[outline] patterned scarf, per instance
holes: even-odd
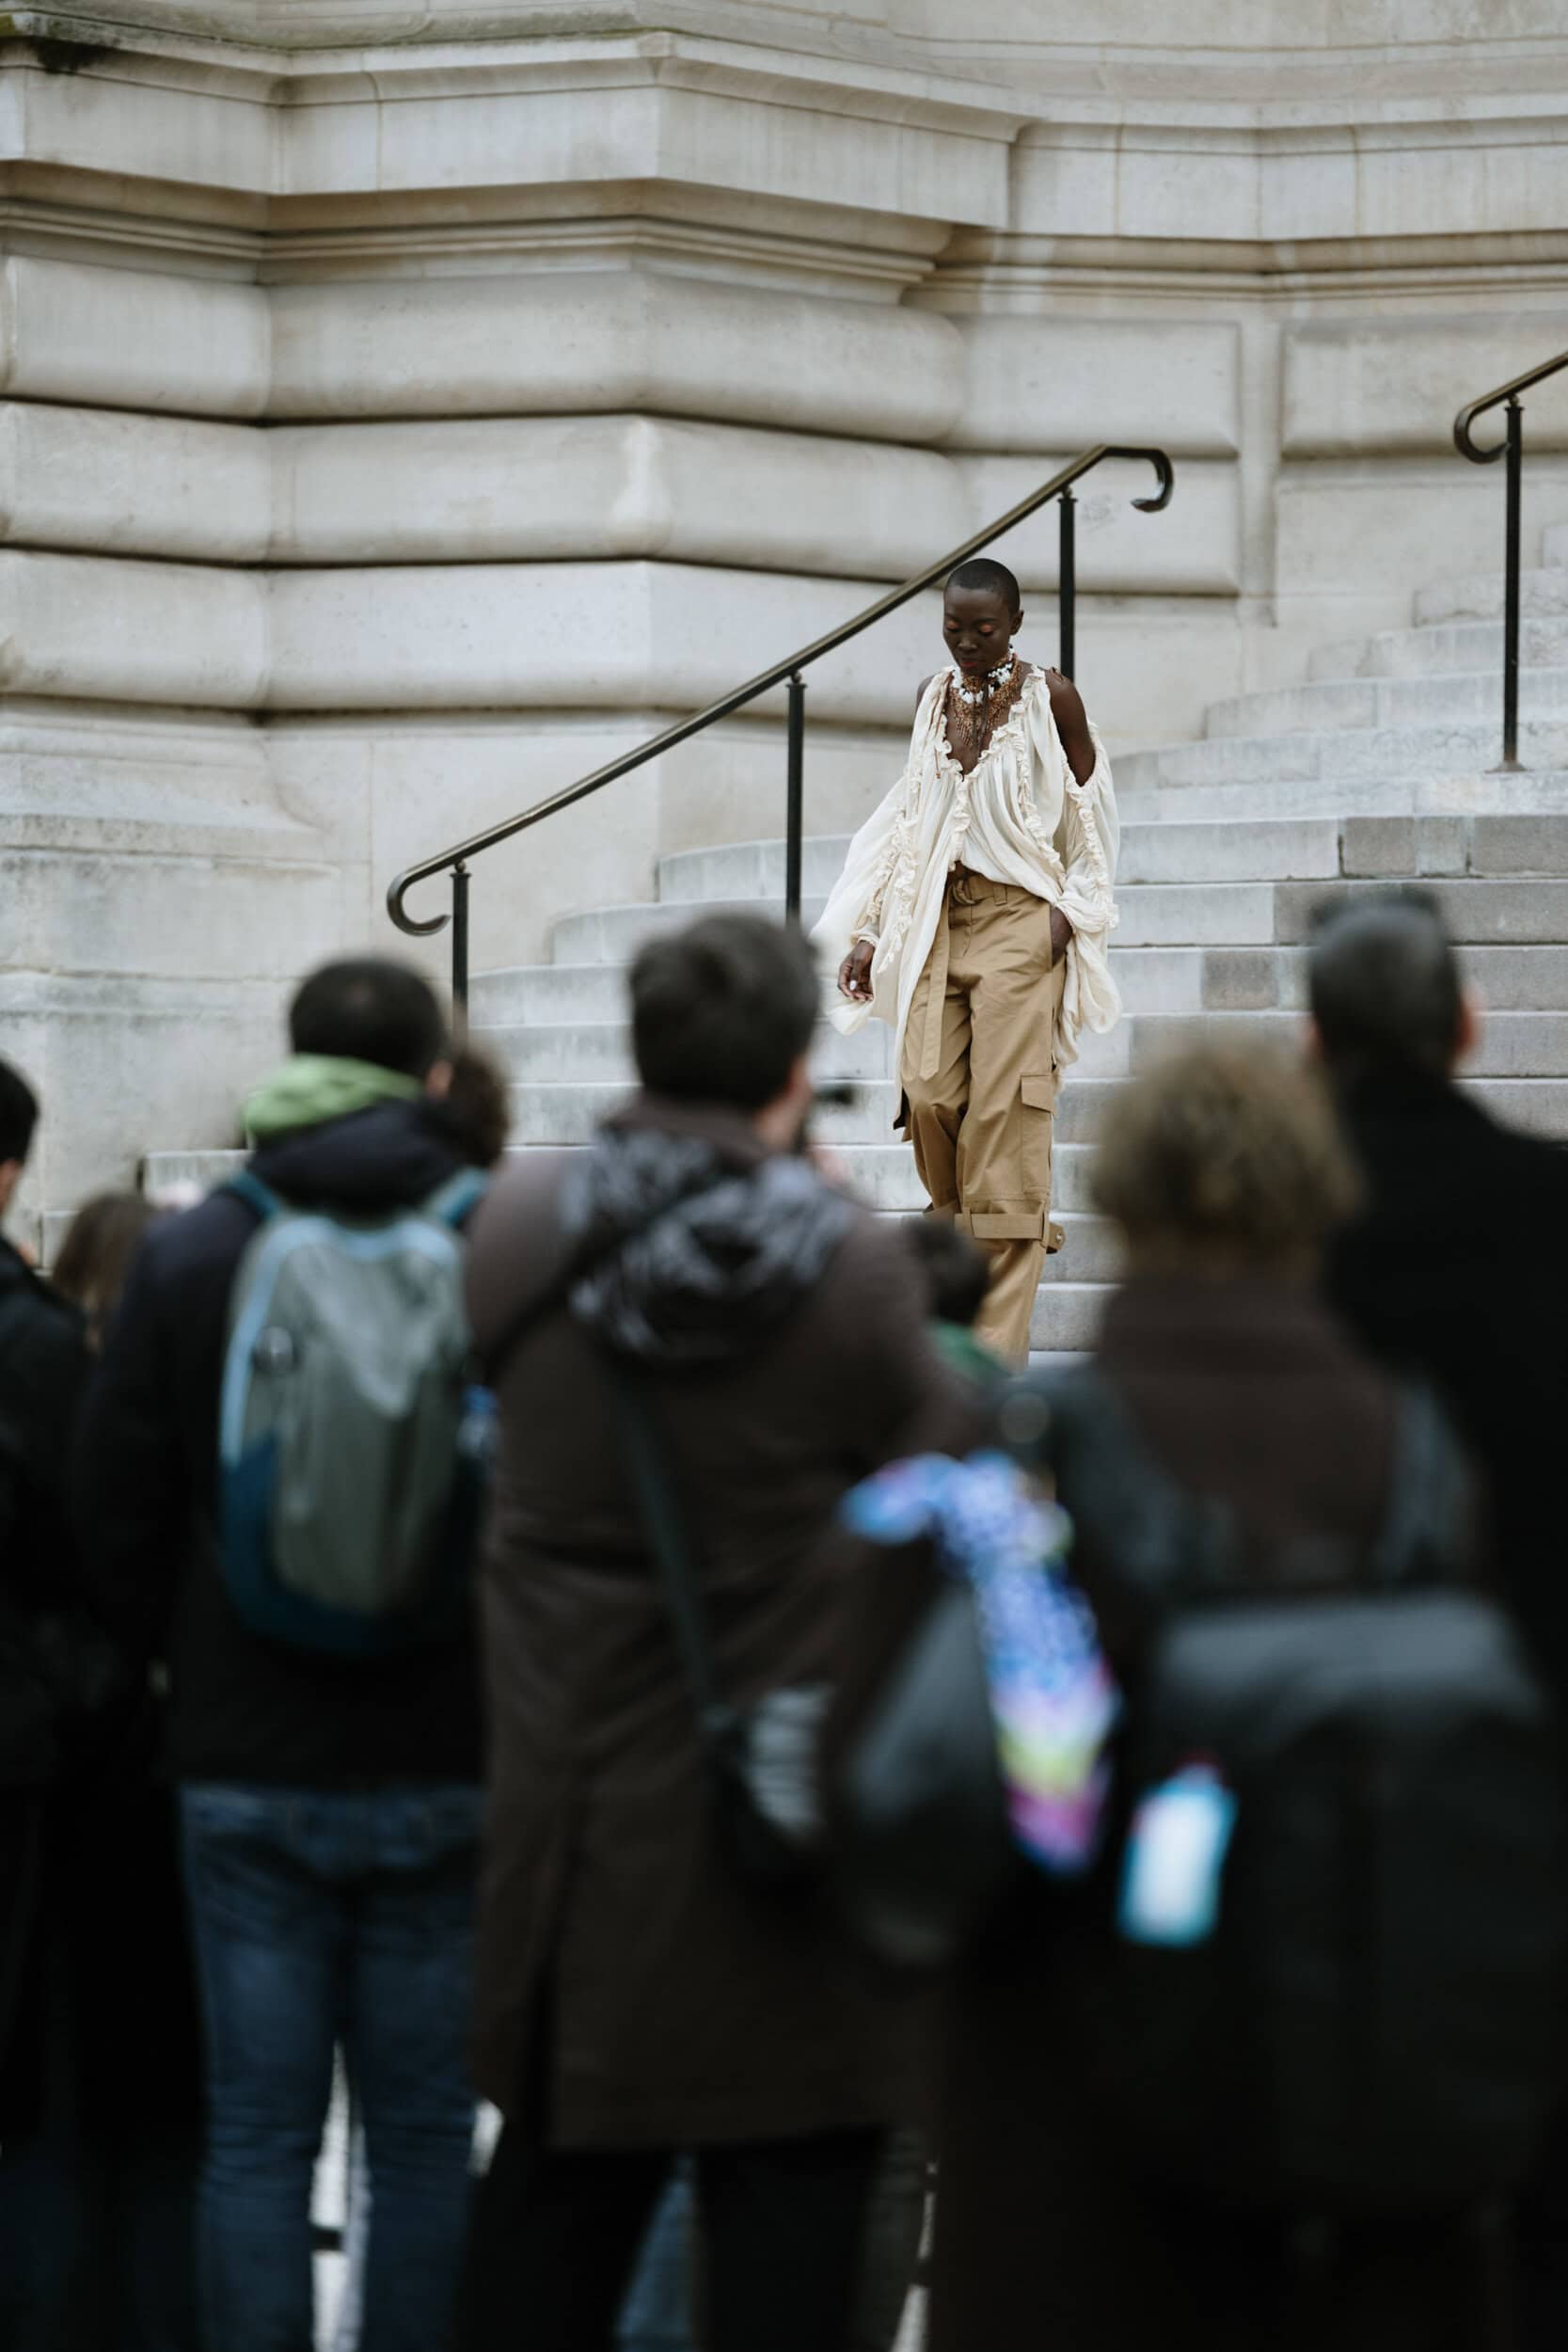
[[[893,1465],[854,1489],[843,1505],[845,1519],[856,1534],[890,1547],[927,1538],[942,1567],[969,1583],[974,1598],[1000,1762],[1014,1836],[1025,1854],[1053,1876],[1080,1876],[1095,1860],[1111,1778],[1106,1748],[1120,1709],[1120,1695],[1101,1649],[1092,1611],[1065,1570],[1073,1533],[1067,1512],[1034,1490],[1013,1459],[1000,1453],[982,1451],[962,1461],[928,1454]]]

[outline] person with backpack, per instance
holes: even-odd
[[[450,1062],[442,1009],[421,976],[397,962],[369,957],[328,963],[302,983],[289,1011],[292,1057],[249,1097],[245,1117],[254,1147],[241,1179],[147,1234],[86,1406],[78,1461],[79,1521],[94,1590],[104,1614],[142,1656],[167,1661],[170,1764],[181,1788],[184,1862],[205,2026],[208,2128],[198,2238],[207,2341],[226,2352],[306,2352],[313,2340],[311,2184],[340,2048],[365,2145],[372,2211],[362,2288],[361,2352],[442,2352],[467,2223],[474,2104],[465,2058],[481,1804],[480,1726],[468,1563],[480,1491],[459,1230],[482,1184],[439,1104]]]
[[[1066,1874],[1026,1851],[1022,1826],[944,1981],[931,2352],[1036,2343],[1055,2352],[1501,2352],[1507,2201],[1533,2163],[1561,2059],[1557,1996],[1568,1944],[1563,1815],[1552,1708],[1505,1615],[1477,1585],[1484,1550],[1476,1482],[1437,1406],[1363,1359],[1312,1288],[1324,1239],[1356,1197],[1325,1089],[1286,1060],[1207,1045],[1179,1056],[1125,1089],[1106,1120],[1095,1177],[1097,1205],[1122,1229],[1130,1265],[1090,1366],[1028,1375],[999,1403],[995,1438],[1066,1507],[1066,1573],[1089,1604],[1119,1698],[1099,1843]],[[856,1575],[852,1721],[837,1733],[837,1784],[853,1795],[938,1600],[953,1590],[934,1547],[899,1543]]]
[[[816,1785],[810,1738],[835,1665],[836,1585],[824,1551],[837,1500],[857,1477],[922,1439],[958,1437],[969,1421],[927,1337],[923,1291],[900,1232],[833,1188],[803,1148],[818,982],[800,934],[753,915],[712,914],[644,946],[630,975],[633,1043],[641,1089],[583,1152],[532,1156],[498,1184],[477,1216],[467,1289],[483,1359],[499,1396],[499,1453],[482,1586],[492,1760],[475,2030],[480,2087],[506,2124],[479,2199],[461,2352],[607,2352],[638,2247],[681,2153],[691,2156],[701,2224],[705,2344],[718,2352],[847,2352],[868,2211],[887,2134],[909,2091],[901,2032],[843,1950],[809,1844]]]

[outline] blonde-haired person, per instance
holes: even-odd
[[[1472,2287],[1471,2256],[1451,2232],[1347,2248],[1335,2280],[1336,2331],[1295,2334],[1299,2280],[1286,2232],[1271,2220],[1162,2197],[1139,2184],[1085,2051],[1113,1898],[1085,1892],[1072,1910],[1043,1873],[1022,1873],[950,1982],[940,2055],[940,2196],[928,2352],[1039,2344],[1055,2352],[1245,2352],[1298,2343],[1317,2352],[1449,2352],[1445,2327]],[[1320,1303],[1314,1279],[1330,1230],[1354,1208],[1357,1184],[1317,1075],[1275,1055],[1202,1044],[1164,1062],[1122,1091],[1105,1120],[1094,1183],[1096,1204],[1122,1232],[1127,1273],[1106,1313],[1096,1370],[1126,1411],[1140,1450],[1182,1488],[1224,1508],[1235,1532],[1240,1590],[1305,1570],[1331,1583],[1358,1574],[1386,1525],[1398,1393]],[[1060,1493],[1078,1528],[1073,1568],[1090,1597],[1120,1683],[1136,1707],[1139,1656],[1154,1621],[1150,1601],[1098,1535],[1093,1500],[1063,1472]],[[876,1689],[877,1658],[893,1659],[934,1589],[901,1549],[870,1565],[857,1600],[855,1687]],[[1437,1432],[1434,1481],[1455,1502],[1448,1572],[1464,1579],[1475,1566],[1473,1487],[1457,1446]],[[1003,1409],[1016,1439],[1037,1384],[1032,1375]]]

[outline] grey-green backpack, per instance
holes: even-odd
[[[229,1186],[261,1219],[241,1260],[232,1289],[220,1408],[219,1538],[224,1581],[236,1608],[254,1631],[301,1647],[347,1658],[374,1658],[451,1637],[463,1629],[471,1603],[470,1578],[486,1464],[490,1399],[473,1384],[471,1342],[464,1308],[461,1225],[483,1189],[483,1179],[465,1171],[420,1205],[366,1220],[282,1201],[247,1170]]]

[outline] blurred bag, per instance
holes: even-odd
[[[945,1583],[895,1665],[881,1698],[843,1764],[833,1801],[833,1871],[840,1908],[856,1940],[886,1965],[913,1969],[942,1968],[959,1954],[1018,1863],[1007,1817],[974,1597],[967,1585]]]
[[[1441,1414],[1424,1391],[1401,1393],[1387,1516],[1381,1538],[1347,1585],[1326,1590],[1321,1557],[1295,1583],[1243,1586],[1233,1523],[1179,1488],[1154,1460],[1115,1389],[1090,1369],[1030,1386],[1046,1452],[1096,1556],[1155,1607],[1155,1631],[1131,1703],[1119,1780],[1127,1830],[1118,1864],[1119,1916],[1094,1982],[1090,2062],[1128,2161],[1153,2183],[1196,2196],[1329,2215],[1461,2207],[1517,2183],[1529,2171],[1561,2090],[1568,1958],[1568,1823],[1554,1708],[1503,1611],[1474,1592],[1442,1588],[1467,1568],[1468,1474]]]
[[[284,1203],[247,1170],[229,1186],[261,1220],[241,1261],[232,1288],[220,1406],[220,1550],[226,1588],[247,1626],[271,1639],[344,1658],[374,1658],[457,1635],[468,1621],[472,1563],[486,1470],[488,1397],[473,1383],[470,1337],[464,1307],[462,1224],[484,1187],[477,1173],[460,1173],[421,1205],[369,1221]]]
[[[702,1753],[711,1784],[719,1842],[736,1870],[758,1889],[786,1894],[815,1883],[819,1872],[822,1826],[817,1787],[816,1742],[831,1694],[826,1685],[803,1685],[772,1692],[747,1709],[736,1708],[723,1695],[715,1661],[701,1567],[644,1375],[626,1359],[606,1349],[626,1457],[694,1707]]]
[[[1109,1782],[1105,1750],[1120,1706],[1089,1608],[1066,1570],[1072,1523],[1004,1454],[990,1449],[959,1460],[931,1454],[891,1465],[847,1496],[840,1514],[853,1533],[884,1545],[929,1544],[948,1581],[888,1675],[879,1700],[842,1764],[834,1795],[834,1863],[841,1907],[855,1936],[886,1964],[928,1968],[948,1963],[968,1942],[1022,1854],[1053,1878],[1078,1879],[1094,1864]]]

